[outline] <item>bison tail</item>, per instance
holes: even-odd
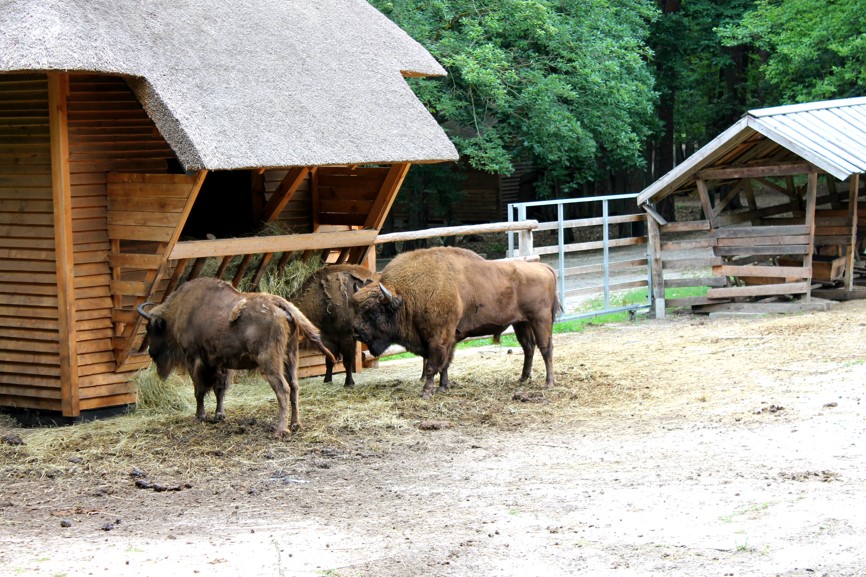
[[[295,305],[288,301],[283,300],[278,304],[288,318],[290,322],[294,324],[298,330],[309,343],[313,347],[317,349],[321,352],[333,363],[338,361],[333,354],[322,342],[319,330]]]

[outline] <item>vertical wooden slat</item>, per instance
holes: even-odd
[[[80,415],[77,335],[75,317],[74,265],[71,188],[69,166],[69,147],[67,98],[69,91],[69,77],[67,73],[49,72],[48,78],[49,114],[54,214],[55,248],[57,263],[57,281],[59,324],[61,337],[60,348],[61,378],[61,408],[63,416],[74,417]]]
[[[650,262],[652,282],[650,289],[652,291],[654,307],[655,318],[660,319],[665,318],[665,299],[663,269],[661,246],[660,237],[660,232],[658,224],[652,216],[648,215],[646,219],[648,242],[651,251]]]
[[[807,245],[807,251],[804,257],[803,264],[807,269],[811,269],[814,249],[815,219],[816,202],[817,196],[818,173],[813,171],[808,174],[808,181],[806,195],[805,218],[805,223],[809,228],[809,241]],[[811,278],[810,276],[805,295],[805,300],[808,302],[811,298]]]
[[[851,224],[851,235],[846,255],[846,261],[844,277],[845,279],[845,287],[848,291],[853,290],[854,278],[854,272],[853,270],[857,247],[858,210],[859,194],[859,174],[855,174],[850,177],[849,185],[848,217]]]
[[[319,229],[320,223],[320,218],[321,202],[318,183],[318,171],[312,173],[310,180],[311,206],[312,210],[312,231],[315,232]]]

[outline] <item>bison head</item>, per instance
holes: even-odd
[[[364,343],[373,355],[379,356],[393,343],[397,341],[399,336],[398,313],[404,303],[402,297],[393,295],[384,285],[370,282],[353,295],[354,320],[353,325],[354,338]]]
[[[171,345],[171,338],[166,320],[160,316],[146,312],[145,307],[154,303],[145,303],[137,307],[138,312],[147,322],[146,328],[149,345],[148,353],[156,365],[159,377],[164,380],[170,375],[173,369],[181,363],[182,359],[177,358],[177,348]]]

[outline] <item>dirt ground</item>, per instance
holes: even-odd
[[[591,327],[582,333],[555,336],[556,390],[573,394],[574,403],[522,426],[467,426],[458,422],[437,430],[414,429],[389,444],[366,443],[300,452],[278,462],[263,460],[205,471],[208,478],[171,491],[141,490],[128,472],[115,478],[25,476],[0,485],[0,575],[154,575],[386,577],[391,576],[768,576],[866,576],[866,410],[864,406],[866,302],[848,302],[826,312],[799,315],[712,319],[688,316]],[[457,388],[483,366],[518,375],[520,350],[486,347],[459,353],[450,372]],[[417,383],[421,363],[414,359],[389,363],[359,375],[358,387],[404,379]],[[536,359],[533,383],[523,388],[515,382],[501,391],[517,416],[524,401],[544,403],[542,360]],[[0,430],[27,440],[30,430]],[[593,402],[581,401],[590,390]]]

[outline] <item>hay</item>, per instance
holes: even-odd
[[[336,383],[323,384],[320,377],[301,380],[300,399],[301,432],[289,438],[275,439],[272,432],[277,418],[277,401],[267,382],[256,373],[240,372],[226,397],[227,418],[223,423],[199,422],[194,418],[193,388],[188,378],[174,376],[162,383],[150,368],[136,376],[140,394],[140,404],[129,414],[109,419],[50,429],[19,429],[0,424],[0,429],[14,431],[25,440],[24,446],[0,445],[0,479],[47,476],[79,483],[82,473],[101,479],[126,479],[132,469],[158,472],[162,479],[194,480],[224,469],[257,466],[265,462],[272,468],[326,447],[339,450],[372,451],[409,442],[420,434],[436,434],[419,430],[424,422],[435,422],[462,429],[489,428],[508,430],[546,426],[565,426],[586,420],[589,416],[614,404],[620,406],[640,401],[641,392],[616,383],[565,357],[557,359],[557,387],[544,388],[544,366],[537,358],[531,382],[518,383],[523,358],[518,348],[490,346],[459,352],[450,371],[452,389],[429,400],[419,399],[421,362],[418,358],[381,362],[380,368],[362,372],[353,390]],[[206,399],[207,414],[213,416],[214,400],[211,394]]]

